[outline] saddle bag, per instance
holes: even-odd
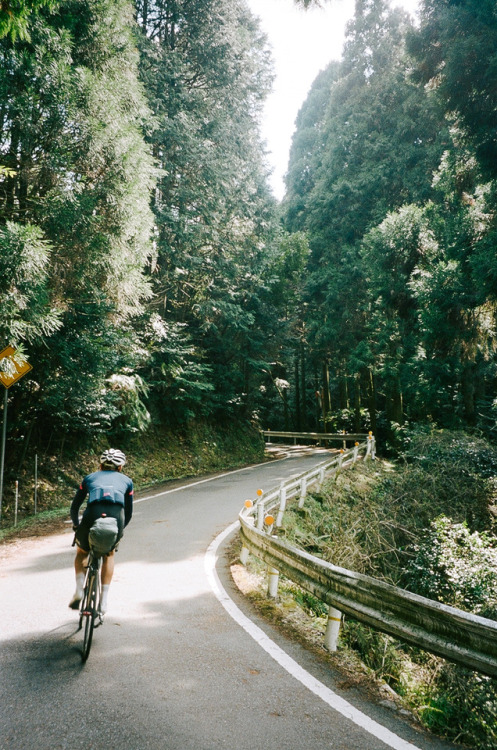
[[[104,516],[97,519],[89,530],[89,543],[94,552],[101,555],[106,554],[111,551],[117,541],[118,533],[118,524],[116,518]]]

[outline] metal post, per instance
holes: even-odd
[[[286,508],[286,504],[287,496],[286,488],[282,485],[280,488],[280,499],[278,515],[276,521],[276,526],[279,527],[281,526],[283,519],[283,515]]]
[[[36,516],[37,510],[37,501],[38,469],[38,457],[36,453],[35,458],[35,474],[34,495],[34,512]]]
[[[278,595],[279,571],[272,566],[268,566],[268,597],[272,599],[276,599]]]
[[[7,388],[5,388],[3,418],[2,444],[1,447],[0,474],[0,520],[1,518],[2,509],[3,489],[4,468],[5,456],[6,432],[7,424],[7,405],[8,397]]]
[[[337,649],[337,642],[340,628],[341,618],[341,612],[337,609],[329,605],[328,618],[324,639],[324,644],[326,649],[334,653]]]
[[[299,500],[298,507],[301,508],[304,506],[305,499],[307,494],[307,478],[303,477],[301,481],[300,499]]]
[[[19,484],[17,479],[15,482],[15,513],[14,524],[15,528],[17,526],[18,506],[18,488]]]
[[[262,530],[264,523],[264,504],[261,502],[257,504],[257,529]]]

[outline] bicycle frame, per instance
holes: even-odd
[[[79,623],[79,629],[82,629],[84,624],[84,634],[82,655],[82,659],[85,663],[89,655],[91,647],[94,628],[102,624],[103,620],[100,610],[101,584],[100,583],[100,571],[102,563],[102,556],[94,554],[90,548],[84,586],[84,592],[81,604]]]

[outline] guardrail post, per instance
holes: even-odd
[[[301,481],[300,496],[299,500],[298,507],[301,508],[304,506],[305,499],[307,494],[307,478],[303,477]]]
[[[324,482],[325,474],[325,470],[323,466],[320,470],[318,484],[318,488],[317,486],[318,492]]]
[[[268,575],[268,593],[267,591],[268,598],[276,599],[278,595],[279,577],[279,571],[272,566],[268,565],[267,573]],[[275,520],[273,516],[267,515],[264,520],[266,528],[266,533],[271,536]]]
[[[372,443],[371,452],[371,458],[374,460],[376,457],[376,441],[374,437],[375,436],[372,436],[371,443]]]
[[[242,547],[239,558],[241,563],[244,565],[248,562],[249,550],[246,546],[242,545]],[[247,510],[253,507],[253,500],[249,499],[245,501],[244,506]]]
[[[354,446],[353,453],[353,463],[355,464],[357,460],[358,456],[359,447],[359,443],[357,441]]]
[[[327,650],[334,652],[337,650],[337,643],[341,621],[341,611],[331,606],[329,606],[327,624],[324,639],[324,645]]]
[[[264,521],[264,506],[262,502],[257,503],[257,529],[261,530],[263,529]]]
[[[271,566],[268,566],[268,598],[275,599],[278,597],[279,575],[279,571]]]
[[[375,457],[371,454],[373,453],[373,449],[374,439],[372,435],[372,432],[370,432],[367,439],[367,450],[366,452],[365,459],[371,458]]]
[[[279,505],[279,509],[276,521],[276,527],[280,527],[282,523],[283,517],[284,512],[286,508],[287,492],[282,482],[280,489],[279,498],[280,498]]]

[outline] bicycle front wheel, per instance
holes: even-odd
[[[86,661],[89,655],[91,647],[94,627],[97,614],[98,571],[90,570],[88,576],[84,594],[83,603],[81,613],[82,624],[84,628],[84,634],[82,656],[82,660]]]

